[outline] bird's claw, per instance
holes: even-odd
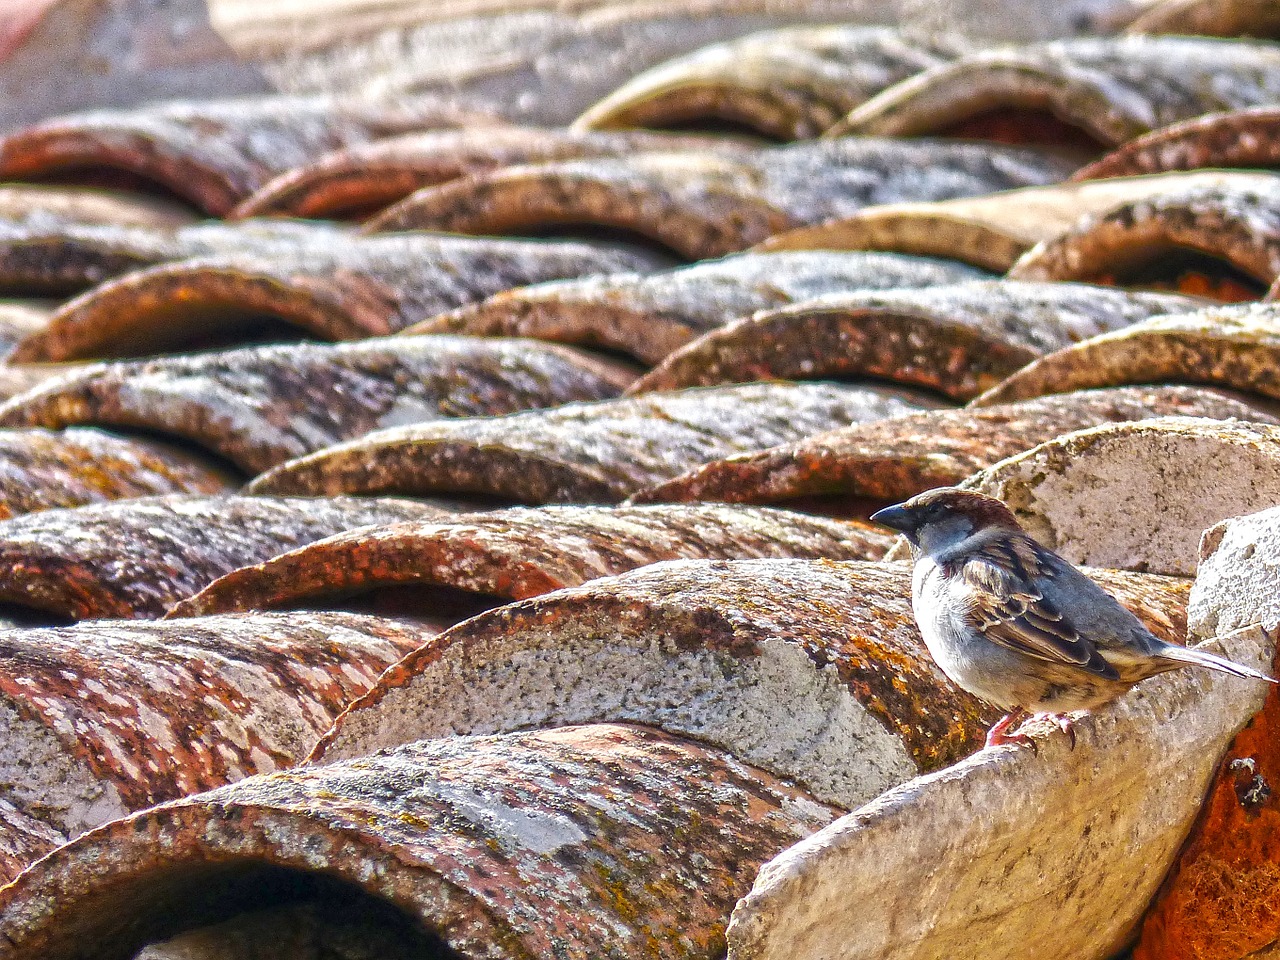
[[[1028,746],[1038,754],[1037,744],[1031,736],[1020,732],[1027,722],[1050,721],[1068,737],[1070,749],[1074,750],[1077,741],[1074,726],[1075,718],[1070,714],[1038,713],[1030,716],[1022,710],[1017,710],[1005,717],[991,728],[987,735],[986,747],[994,747],[1011,744]]]
[[[1038,755],[1038,747],[1034,739],[1030,735],[1018,733],[997,732],[994,729],[988,733],[986,740],[986,747],[991,748],[1010,744],[1030,747],[1034,753]]]

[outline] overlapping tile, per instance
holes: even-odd
[[[1063,40],[1020,47],[979,50],[900,82],[859,107],[830,132],[893,136],[929,135],[943,132],[1015,142],[1058,141],[1073,145],[1117,145],[1156,128],[1210,112],[1270,104],[1280,95],[1280,53],[1271,44],[1168,36],[1125,36]],[[1026,108],[1046,110],[1050,116],[1024,117],[1017,112]]]
[[[1171,416],[1134,423],[1111,424],[1065,435],[994,465],[965,482],[968,486],[1005,500],[1031,535],[1073,562],[1186,576],[1195,573],[1201,533],[1224,518],[1253,513],[1280,502],[1280,427],[1257,422]]]
[[[902,500],[932,487],[955,484],[984,468],[1069,432],[1105,423],[1176,414],[1224,419],[1235,417],[1271,422],[1280,421],[1232,396],[1200,388],[1166,386],[1093,390],[975,409],[927,411],[892,422],[856,424],[773,448],[712,461],[633,496],[634,502],[713,501],[764,503],[799,501],[810,507],[843,512]]]
[[[918,773],[954,762],[979,746],[993,710],[956,688],[938,671],[923,645],[910,611],[911,571],[909,564],[796,560],[682,561],[664,563],[488,612],[456,626],[406,657],[342,715],[314,752],[319,763],[354,757],[416,739],[583,722],[639,722],[708,742],[806,787],[820,800],[849,808]],[[1171,578],[1098,574],[1164,637],[1184,628],[1187,582]],[[513,661],[528,667],[512,672]]]
[[[1010,278],[1032,280],[1077,280],[1182,290],[1225,300],[1258,299],[1280,274],[1280,245],[1275,242],[1280,215],[1280,175],[1239,173],[1221,175],[1217,182],[1176,186],[1165,192],[1128,201],[1103,214],[1082,219],[1074,228],[1033,248],[1009,271]]]
[[[595,957],[711,958],[723,953],[725,917],[762,861],[831,820],[837,812],[798,789],[719,750],[637,726],[598,725],[559,730],[417,743],[374,758],[250,779],[215,792],[158,807],[88,835],[47,859],[0,895],[0,916],[15,956],[69,957],[86,941],[124,956],[180,927],[246,907],[243,884],[274,877],[304,897],[328,884],[388,901],[420,923],[423,956],[446,952],[478,958]],[[253,908],[272,905],[260,891]]]
[[[76,424],[108,425],[178,438],[197,445],[252,475],[288,459],[379,428],[449,416],[486,416],[616,395],[631,379],[631,373],[564,347],[528,341],[438,336],[375,339],[346,344],[300,344],[92,365],[22,394],[0,408],[0,423],[6,426],[61,427]]]
[[[755,248],[760,251],[807,250],[879,250],[949,258],[1001,273],[1008,271],[1021,256],[1038,243],[1052,240],[1088,215],[1100,215],[1128,201],[1163,192],[1175,186],[1217,183],[1219,174],[1201,171],[1109,180],[1093,180],[1011,190],[975,197],[920,203],[896,203],[870,207],[851,216],[791,230],[767,239]]]
[[[417,192],[370,222],[371,230],[430,229],[486,234],[581,223],[631,231],[664,245],[692,260],[737,252],[783,230],[850,214],[868,205],[914,200],[938,200],[1060,181],[1073,166],[1043,153],[1002,146],[945,142],[846,138],[731,154],[643,153],[630,158],[528,165],[482,174]]]
[[[0,429],[0,519],[35,511],[137,497],[168,494],[212,494],[223,492],[229,484],[228,476],[200,458],[147,439],[124,438],[93,429],[73,428],[54,432],[40,429]]]
[[[1275,143],[1280,130],[1280,110],[1268,105],[1244,110],[1214,113],[1163,127],[1123,145],[1076,172],[1072,179],[1084,181],[1205,168],[1275,168],[1280,166],[1280,148]]]
[[[1068,391],[1136,383],[1179,382],[1209,384],[1252,393],[1265,398],[1280,399],[1280,308],[1269,304],[1232,307],[1212,307],[1188,313],[1155,318],[1069,346],[1030,363],[974,401],[974,405],[982,406]]]
[[[1267,39],[1280,39],[1280,11],[1267,0],[1159,0],[1129,25],[1128,30],[1135,33],[1168,34],[1184,34],[1229,37],[1253,37]]]
[[[186,207],[154,197],[102,189],[10,183],[0,184],[0,220],[18,221],[37,216],[74,223],[161,228],[174,228],[192,224],[196,218]]]
[[[641,488],[665,480],[697,464],[735,452],[758,449],[849,423],[907,414],[931,405],[928,400],[886,388],[809,384],[762,384],[669,393],[591,404],[577,404],[501,418],[476,418],[382,430],[283,464],[252,481],[250,492],[311,495],[344,493],[477,494],[511,503],[616,502]]]
[[[371,525],[440,517],[442,508],[408,500],[353,498],[303,499],[299,498],[167,496],[48,511],[13,518],[0,527],[0,603],[42,611],[57,620],[158,618],[176,603],[232,571],[341,532]]]
[[[105,110],[62,116],[11,133],[0,139],[0,179],[38,180],[54,176],[75,181],[79,175],[92,184],[103,171],[128,183],[139,180],[163,187],[211,216],[223,216],[277,173],[316,159],[321,153],[387,136],[438,127],[475,126],[497,122],[437,100],[401,96],[393,100],[280,97],[246,98],[230,101],[195,100],[171,102],[125,110]]]
[[[270,215],[331,218],[368,215],[402,199],[418,189],[481,172],[516,165],[600,156],[625,156],[635,152],[680,150],[733,151],[736,143],[726,138],[637,131],[590,132],[555,128],[503,126],[478,129],[447,130],[391,137],[326,154],[277,176],[237,206],[230,216],[234,218]]]
[[[916,37],[888,27],[848,26],[805,27],[767,31],[703,48],[639,74],[584,113],[575,124],[588,129],[682,126],[707,120],[736,123],[783,141],[816,137],[865,100],[894,83],[955,56],[960,44],[937,37]]]
[[[446,313],[408,328],[407,333],[452,333],[495,336],[521,336],[621,350],[647,363],[656,363],[697,335],[753,313],[836,291],[916,287],[972,279],[982,275],[960,263],[929,258],[816,250],[773,254],[746,253],[653,274],[621,274],[545,283],[504,292],[481,302]]]
[[[967,400],[1044,354],[1087,337],[1125,327],[1153,315],[1186,310],[1196,303],[1188,297],[1109,290],[1085,285],[991,281],[869,293],[831,294],[773,310],[766,310],[711,331],[672,353],[631,387],[633,393],[769,379],[874,377],[934,390],[958,400]]]
[[[788,511],[708,505],[639,507],[580,506],[501,510],[453,518],[436,518],[351,530],[226,574],[174,608],[169,616],[191,616],[325,604],[333,598],[395,585],[441,586],[504,599],[523,599],[660,561],[683,558],[824,557],[835,559],[878,559],[893,542],[888,536],[866,525],[833,522]]]
[[[228,336],[267,317],[293,325],[315,337],[334,341],[389,334],[412,322],[516,286],[600,272],[650,269],[654,262],[642,255],[598,244],[447,237],[418,234],[356,238],[336,231],[319,231],[295,245],[173,262],[133,272],[83,294],[55,312],[45,329],[24,339],[12,356],[15,361],[44,362],[132,355],[206,343],[211,337]]]
[[[69,837],[141,808],[296,763],[335,716],[352,698],[363,692],[385,667],[424,641],[429,634],[412,624],[349,613],[208,618],[158,623],[101,620],[72,627],[0,631],[0,724],[4,726],[3,799],[22,813]]]

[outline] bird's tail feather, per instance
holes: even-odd
[[[1159,653],[1162,658],[1216,670],[1239,677],[1278,683],[1277,679],[1218,655],[1197,649],[1169,644]]]

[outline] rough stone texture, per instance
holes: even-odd
[[[148,440],[126,439],[92,429],[73,428],[55,432],[37,429],[21,430],[0,430],[0,519],[40,510],[163,494],[212,494],[222,492],[228,485],[228,479],[222,472],[188,454]]]
[[[1280,176],[1241,173],[1220,175],[1217,184],[1176,185],[1166,192],[1128,202],[1106,213],[1083,218],[1075,227],[1029,251],[1009,272],[1011,279],[1119,282],[1177,250],[1190,250],[1225,262],[1266,287],[1280,276]]]
[[[674,352],[630,388],[632,393],[758,380],[873,377],[935,390],[955,400],[968,400],[1043,354],[1091,336],[1121,328],[1153,315],[1190,309],[1196,302],[1184,297],[1114,291],[1081,285],[1024,283],[1003,280],[880,292],[831,294],[751,316],[714,330]]]
[[[1073,562],[1188,576],[1195,572],[1201,533],[1223,518],[1253,513],[1280,501],[1280,427],[1255,423],[1183,417],[1166,418],[1104,426],[1063,436],[994,466],[967,481],[965,486],[999,497],[1011,507],[1029,533]]]
[[[327,767],[277,773],[147,811],[79,839],[0,892],[0,913],[14,957],[79,957],[91,943],[98,957],[127,957],[150,940],[238,908],[260,909],[270,895],[255,889],[248,905],[245,884],[258,874],[282,892],[340,882],[391,902],[460,954],[472,958],[713,958],[723,954],[725,918],[762,861],[827,823],[837,813],[799,790],[722,752],[641,727],[603,725],[492,737],[420,742],[386,754]]]
[[[580,506],[501,510],[455,518],[437,518],[353,529],[229,573],[175,606],[170,617],[326,604],[325,598],[400,584],[437,585],[507,599],[523,599],[660,561],[680,558],[821,557],[833,559],[879,559],[893,542],[887,535],[862,524],[837,523],[786,511],[697,505],[648,507],[598,507]]]
[[[480,129],[435,131],[386,138],[328,153],[278,175],[237,206],[229,215],[233,218],[269,215],[334,218],[368,215],[402,199],[418,189],[481,172],[515,165],[603,156],[625,156],[634,152],[689,150],[731,151],[741,148],[733,141],[716,137],[637,131],[598,132],[536,127],[487,127]]]
[[[620,350],[653,365],[698,335],[752,313],[839,291],[905,288],[976,279],[982,275],[962,264],[929,258],[869,253],[843,253],[818,250],[770,254],[745,253],[654,274],[619,274],[538,284],[498,294],[482,302],[455,310],[411,326],[406,333],[452,333],[495,336],[522,336]]]
[[[565,347],[526,341],[439,336],[375,339],[340,345],[300,344],[92,365],[41,386],[0,406],[0,423],[9,426],[111,425],[178,437],[206,449],[252,474],[294,457],[379,428],[452,416],[486,416],[616,395],[632,378],[628,372]]]
[[[910,565],[813,560],[672,561],[495,610],[459,625],[406,657],[340,718],[312,756],[323,763],[423,737],[604,720],[639,721],[716,744],[752,763],[802,783],[819,798],[849,809],[917,772],[950,764],[978,747],[996,712],[951,685],[937,669],[920,639],[910,607]],[[1166,639],[1185,632],[1186,582],[1167,578],[1105,573],[1100,579]]]
[[[1262,706],[1267,685],[1207,671],[1184,670],[1154,678],[1077,723],[1075,750],[1056,732],[1041,739],[1037,752],[1017,746],[986,750],[952,768],[903,784],[785,852],[761,870],[753,890],[736,908],[728,934],[730,960],[940,960],[957,957],[1023,960],[1031,944],[1041,960],[1107,960],[1126,946],[1192,824],[1219,759],[1235,732]],[[1254,668],[1269,669],[1276,638],[1252,627],[1220,642],[1222,652]]]
[[[1147,11],[1132,21],[1127,28],[1129,32],[1155,34],[1187,34],[1228,37],[1254,37],[1280,40],[1280,10],[1268,0],[1159,0]]]
[[[1227,387],[1274,399],[1280,398],[1280,306],[1213,307],[1191,313],[1153,319],[1064,348],[1032,362],[974,401],[975,407],[1068,391],[1135,383],[1188,382]]]
[[[576,404],[504,418],[476,418],[382,430],[283,464],[258,477],[247,487],[251,492],[313,495],[343,493],[480,494],[509,502],[615,502],[644,487],[672,477],[696,465],[731,453],[760,449],[850,423],[903,415],[931,405],[930,401],[891,389],[820,384],[764,384],[658,394],[594,404]]]
[[[1280,148],[1277,144],[1280,109],[1264,106],[1244,110],[1215,113],[1173,124],[1132,140],[1077,172],[1072,178],[1082,181],[1212,167],[1217,168],[1274,168],[1280,166]]]
[[[267,317],[293,325],[315,338],[345,340],[390,334],[415,321],[526,284],[617,270],[645,270],[654,264],[646,257],[594,244],[411,235],[355,238],[336,231],[319,231],[305,243],[266,252],[232,254],[172,262],[131,273],[90,290],[57,310],[45,329],[25,338],[11,357],[16,362],[42,362],[129,356],[207,344],[214,336],[233,337]]]
[[[296,763],[344,706],[365,691],[382,670],[429,637],[428,631],[404,622],[336,613],[213,618],[159,623],[100,621],[63,628],[0,631],[0,799],[69,838],[137,809]]]
[[[38,180],[57,174],[74,181],[87,168],[89,184],[100,170],[122,173],[161,186],[211,216],[222,216],[276,174],[312,160],[322,153],[387,136],[444,126],[481,126],[486,119],[436,100],[398,98],[392,101],[265,97],[220,101],[205,99],[67,115],[9,133],[0,139],[0,180]]]
[[[1253,514],[1226,519],[1207,529],[1201,540],[1197,578],[1192,590],[1188,616],[1189,635],[1202,639],[1228,633],[1254,623],[1280,623],[1280,592],[1277,588],[1277,568],[1280,564],[1280,508],[1273,507]]]
[[[869,205],[916,200],[939,200],[1064,180],[1073,166],[1042,152],[993,145],[864,138],[848,138],[736,153],[649,153],[626,158],[538,164],[485,173],[419,191],[368,223],[369,230],[426,229],[485,234],[525,231],[557,224],[587,224],[634,232],[693,260],[737,252],[781,231],[850,214]]]
[[[989,195],[919,203],[895,203],[869,207],[850,216],[777,234],[756,246],[761,251],[820,249],[875,250],[951,258],[1003,274],[1035,244],[1051,240],[1074,225],[1087,214],[1098,215],[1142,196],[1163,193],[1175,186],[1217,183],[1221,174],[1201,171],[1051,185],[996,192]]]
[[[708,120],[742,125],[783,141],[817,137],[856,106],[892,84],[957,55],[961,45],[936,37],[918,37],[885,27],[845,26],[804,27],[766,31],[700,49],[639,74],[584,113],[574,125],[588,129],[681,126]]]
[[[1107,423],[1178,414],[1219,419],[1238,418],[1279,422],[1231,396],[1198,388],[1168,386],[1091,390],[977,409],[933,410],[894,420],[843,427],[773,448],[712,461],[671,480],[633,495],[633,502],[706,501],[773,503],[799,500],[811,509],[816,505],[806,498],[828,498],[821,502],[842,513],[841,506],[864,507],[864,514],[886,503],[901,501],[933,487],[956,484],[983,468],[1068,432]]]
[[[444,512],[440,508],[407,500],[335,498],[313,499],[172,496],[139,499],[31,514],[0,523],[0,602],[44,611],[72,620],[108,618],[158,618],[179,600],[194,594],[224,574],[343,531],[369,525],[438,517]]]
[[[974,52],[905,80],[856,108],[831,133],[906,136],[936,134],[996,108],[1043,108],[1105,145],[1117,145],[1156,128],[1210,112],[1274,103],[1280,93],[1280,52],[1269,44],[1187,37],[1124,36],[1065,40],[1016,48],[999,48]]]

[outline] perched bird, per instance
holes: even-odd
[[[1190,665],[1213,669],[1244,678],[1276,682],[1273,678],[1214,654],[1167,643],[1154,636],[1130,611],[1073,565],[1026,534],[1011,511],[999,499],[955,488],[937,488],[871,515],[872,520],[902,532],[910,542],[914,558],[912,609],[929,651],[943,672],[962,688],[1008,712],[987,736],[988,747],[1011,742],[1032,744],[1029,737],[1011,731],[1033,712],[1052,717],[1075,741],[1068,713],[1105,704],[1149,676]]]

